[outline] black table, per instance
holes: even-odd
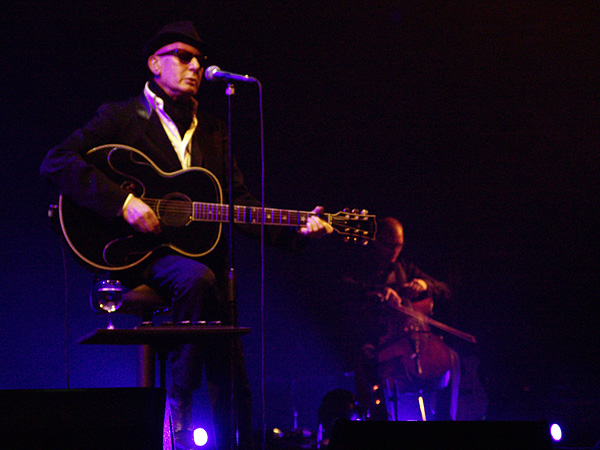
[[[139,326],[133,329],[98,329],[78,340],[78,344],[97,345],[139,345],[138,370],[137,383],[139,387],[155,387],[155,362],[157,355],[160,362],[160,387],[165,387],[166,358],[169,352],[178,345],[192,343],[200,344],[208,339],[229,339],[250,333],[250,328],[218,325],[162,325],[158,326],[148,325]]]

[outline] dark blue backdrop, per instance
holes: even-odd
[[[37,173],[47,150],[89,119],[101,101],[137,95],[146,76],[139,49],[150,34],[167,22],[187,18],[196,21],[203,37],[219,49],[218,64],[224,69],[256,76],[264,85],[267,203],[280,208],[307,209],[322,203],[330,213],[347,206],[399,217],[406,225],[407,251],[428,272],[450,282],[456,294],[452,304],[440,308],[438,318],[476,335],[481,343],[475,347],[452,342],[464,356],[475,356],[480,363],[479,375],[490,399],[487,417],[501,419],[544,418],[570,421],[571,440],[597,440],[599,411],[598,370],[598,236],[596,221],[599,162],[598,11],[597,2],[520,2],[516,4],[485,6],[475,2],[345,2],[236,2],[230,1],[148,3],[74,2],[24,2],[2,7],[2,121],[2,207],[0,385],[2,389],[65,388],[68,345],[71,387],[133,386],[135,382],[135,348],[80,347],[75,340],[107,322],[92,313],[86,301],[91,277],[67,257],[67,279],[59,241],[49,227],[45,208],[56,199]],[[266,417],[269,423],[290,430],[296,407],[299,425],[315,429],[316,409],[324,393],[335,387],[353,387],[343,372],[330,331],[330,268],[344,253],[336,236],[314,244],[298,259],[267,248],[265,302]],[[261,415],[261,351],[260,252],[256,243],[238,239],[240,324],[254,329],[245,342],[258,426]],[[239,86],[233,101],[234,148],[251,189],[260,196],[258,97],[255,86]],[[228,103],[221,84],[203,85],[200,104],[225,120]],[[132,326],[131,318],[117,317],[117,326]],[[66,334],[66,282],[68,286],[68,338]]]

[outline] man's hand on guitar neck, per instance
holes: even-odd
[[[306,225],[299,229],[299,233],[305,236],[312,238],[318,238],[326,234],[331,234],[334,230],[330,223],[324,221],[317,216],[325,211],[322,206],[317,206],[310,212],[315,214],[308,217]]]
[[[138,232],[151,233],[161,233],[160,223],[154,211],[144,202],[140,199],[132,195],[126,200],[122,213],[123,218]]]

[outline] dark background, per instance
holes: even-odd
[[[18,2],[2,7],[0,34],[2,46],[1,96],[2,180],[0,356],[0,389],[66,388],[67,348],[71,388],[135,386],[135,348],[77,346],[76,339],[107,323],[90,310],[87,299],[91,276],[66,256],[66,274],[59,240],[49,227],[45,209],[56,197],[39,176],[39,166],[47,150],[89,119],[102,101],[138,95],[147,76],[139,50],[149,36],[171,20],[194,19],[203,37],[218,49],[217,64],[226,70],[254,75],[263,83],[266,201],[274,207],[308,210],[321,203],[331,213],[346,207],[366,209],[380,217],[393,215],[405,223],[406,253],[431,274],[450,283],[455,293],[452,303],[438,306],[437,319],[478,336],[478,346],[447,339],[466,360],[479,364],[478,378],[488,397],[486,419],[546,419],[565,422],[569,440],[590,445],[599,439],[598,233],[596,224],[599,163],[599,10],[597,2],[513,2],[488,6],[474,1],[451,2],[377,1],[364,2],[261,1],[147,2]],[[316,428],[316,410],[324,393],[339,386],[353,389],[336,352],[331,302],[339,301],[330,290],[333,267],[349,254],[338,235],[313,243],[300,258],[267,248],[265,252],[264,322],[261,317],[259,245],[239,237],[237,251],[241,324],[254,330],[245,340],[257,428],[261,420],[261,335],[265,326],[265,414],[268,424],[291,430],[295,408],[299,427]],[[259,95],[256,86],[238,86],[232,101],[233,147],[251,189],[260,197]],[[200,105],[226,121],[227,101],[222,84],[203,83]],[[117,316],[116,326],[134,326],[131,318]]]

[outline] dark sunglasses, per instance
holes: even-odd
[[[169,51],[156,55],[159,56],[176,56],[182,63],[189,64],[193,58],[196,58],[198,62],[201,67],[207,67],[207,57],[203,55],[199,54],[195,54],[185,50],[179,49],[176,49]]]

